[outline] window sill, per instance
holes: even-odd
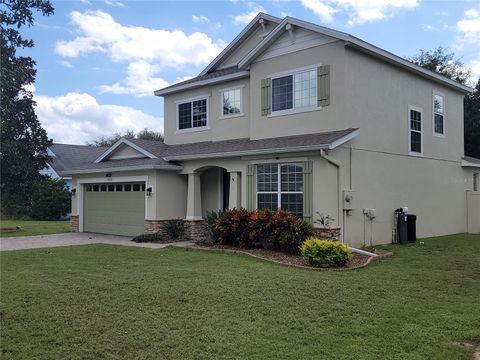
[[[210,130],[210,127],[208,126],[202,126],[204,127],[191,128],[187,129],[177,130],[176,129],[175,134],[179,134],[192,133],[205,131]]]
[[[441,138],[445,138],[445,134],[437,133],[434,132],[433,135],[434,137]]]
[[[282,116],[291,115],[302,113],[317,111],[324,109],[322,107],[312,106],[314,107],[309,107],[292,109],[277,111],[270,113],[272,114],[267,115],[267,118]]]
[[[423,153],[409,152],[409,154],[407,155],[417,157],[422,157],[424,156]]]
[[[246,115],[242,112],[240,113],[236,113],[231,115],[227,115],[221,116],[217,119],[221,120],[224,120],[233,118],[242,117]]]

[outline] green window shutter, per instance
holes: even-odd
[[[303,163],[303,217],[305,221],[312,223],[313,221],[313,165],[313,161],[307,161]]]
[[[247,166],[247,209],[250,210],[255,210],[256,198],[256,166],[252,164],[248,165]]]
[[[267,79],[263,79],[261,82],[261,111],[262,117],[271,113],[271,80],[272,79],[268,78]]]
[[[317,67],[317,105],[322,107],[330,105],[330,65],[325,65]]]

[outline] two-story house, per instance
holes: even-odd
[[[420,237],[465,232],[478,215],[467,212],[467,191],[478,191],[479,159],[464,159],[463,132],[463,96],[472,89],[414,64],[350,35],[289,17],[281,19],[260,13],[197,77],[156,91],[155,95],[164,97],[165,143],[122,139],[91,162],[65,172],[73,177],[72,226],[75,230],[130,235],[160,230],[167,219],[182,218],[190,222],[189,230],[193,236],[205,213],[233,207],[287,209],[308,221],[314,221],[318,213],[330,215],[341,229],[342,241],[358,246],[364,242],[385,243],[391,242],[395,208],[406,207],[418,216],[417,232]]]

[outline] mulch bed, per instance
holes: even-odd
[[[0,233],[10,233],[17,232],[21,230],[21,227],[17,226],[18,227],[8,227],[0,228]]]
[[[317,270],[334,270],[338,271],[355,269],[368,265],[372,260],[376,258],[361,254],[356,253],[352,253],[352,258],[345,266],[328,268],[316,267],[306,264],[302,256],[272,250],[260,249],[247,249],[224,245],[204,246],[192,244],[189,248],[203,250],[212,250],[237,253],[246,254],[255,257],[274,262],[291,266]],[[378,256],[382,258],[382,255]]]

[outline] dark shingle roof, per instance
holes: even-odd
[[[255,140],[251,140],[247,138],[212,142],[205,142],[168,146],[162,156],[168,160],[179,160],[193,158],[201,158],[233,156],[238,156],[257,153],[274,152],[291,152],[297,150],[302,151],[315,150],[321,148],[328,148],[337,141],[357,131],[357,128],[351,128],[343,130],[319,133]]]
[[[180,170],[181,166],[176,161],[191,159],[231,157],[258,154],[279,153],[299,151],[309,151],[333,148],[341,142],[348,140],[350,136],[354,136],[358,129],[352,128],[343,130],[266,139],[252,140],[246,138],[211,142],[202,142],[186,144],[168,145],[158,141],[134,139],[128,140],[157,157],[155,158],[137,158],[102,161],[98,163],[93,162],[108,150],[108,148],[88,146],[55,144],[50,148],[55,155],[52,166],[59,175],[68,175],[73,173],[111,171],[121,168],[128,168],[129,170],[146,169]]]
[[[218,70],[208,73],[204,75],[200,75],[184,81],[180,82],[158,90],[159,91],[169,90],[184,85],[197,82],[199,81],[208,80],[243,71],[243,70],[238,69],[237,65]]]

